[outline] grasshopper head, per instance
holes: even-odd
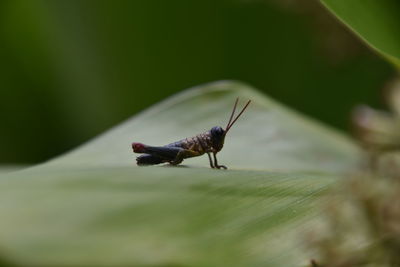
[[[221,150],[224,144],[224,141],[226,133],[224,129],[223,128],[219,126],[215,126],[210,130],[213,147],[217,152]]]
[[[235,118],[233,118],[235,114],[236,109],[238,102],[238,97],[236,100],[232,111],[227,125],[225,130],[221,127],[217,126],[213,127],[210,131],[211,135],[212,143],[213,148],[218,152],[222,149],[224,144],[224,140],[226,135],[230,129],[242,114],[248,106],[250,104],[251,100],[249,100],[243,108]]]

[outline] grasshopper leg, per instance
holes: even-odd
[[[214,151],[213,155],[214,159],[214,164],[215,168],[219,169],[224,168],[222,169],[227,169],[227,167],[223,165],[218,165],[218,162],[216,157],[216,153]]]
[[[179,164],[183,161],[184,157],[182,153],[181,154],[181,150],[177,155],[174,160],[168,162],[172,165],[177,165]]]
[[[195,157],[200,155],[199,152],[192,150],[179,148],[179,151],[176,156],[172,161],[168,161],[173,165],[177,165],[181,163],[185,158]]]
[[[132,147],[135,153],[144,153],[144,155],[138,157],[137,160],[138,165],[150,165],[168,162],[174,165],[181,163],[185,157],[182,153],[185,150],[179,147],[167,146],[160,146],[162,147],[154,146],[150,146],[139,143],[132,143]]]
[[[211,153],[207,153],[209,160],[210,166],[211,168],[215,168],[210,154]]]
[[[136,158],[137,164],[138,165],[142,166],[147,165],[154,165],[159,164],[165,162],[165,160],[159,157],[148,154],[144,154]]]

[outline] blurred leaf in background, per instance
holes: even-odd
[[[400,2],[396,0],[383,0],[379,1],[371,0],[356,0],[352,1],[342,0],[322,0],[322,1],[330,11],[336,15],[342,22],[356,33],[359,37],[370,45],[374,49],[379,52],[398,67],[400,67],[400,22],[399,18],[400,6]]]
[[[209,0],[133,1],[100,1],[0,0],[0,97],[1,101],[0,162],[37,162],[50,158],[79,144],[153,103],[185,88],[212,80],[233,79],[246,81],[286,104],[340,128],[346,128],[348,112],[355,102],[362,102],[375,105],[379,102],[378,88],[392,73],[391,67],[380,58],[370,52],[315,1],[304,1],[298,5],[296,1],[260,0],[247,1],[233,0],[213,1]]]

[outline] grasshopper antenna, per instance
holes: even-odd
[[[232,120],[234,113],[235,113],[238,101],[238,97],[235,102],[235,104],[232,112],[227,126],[225,130],[225,136],[229,130],[242,114],[246,109],[251,102],[251,100],[249,100],[240,112],[232,122]]]
[[[225,129],[227,130],[231,122],[233,117],[236,110],[236,109],[238,102],[239,98],[236,98],[236,100],[232,111],[227,125]]]

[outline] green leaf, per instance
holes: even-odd
[[[321,201],[319,196],[341,176],[351,170],[358,162],[359,152],[356,146],[345,137],[283,107],[246,85],[228,81],[213,83],[188,90],[153,107],[77,149],[46,164],[4,176],[0,180],[0,248],[4,254],[24,264],[44,266],[120,266],[133,265],[166,266],[285,266],[301,265],[310,258],[304,251],[298,235],[313,226],[311,220],[317,215],[315,205]],[[225,126],[236,97],[240,97],[241,103],[250,98],[253,103],[230,131],[223,150],[218,154],[220,163],[228,166],[228,170],[209,169],[207,156],[184,160],[182,167],[157,166],[137,167],[130,146],[132,141],[155,145],[163,145],[205,131],[216,125]],[[141,99],[132,99],[133,104]]]
[[[398,67],[400,67],[400,21],[399,17],[400,11],[400,2],[397,0],[321,0],[322,3],[347,26],[354,31],[357,35],[374,49],[381,53],[385,57],[392,62]]]
[[[28,166],[22,165],[0,165],[0,175],[2,174],[9,173],[11,172],[20,170],[27,167]]]

